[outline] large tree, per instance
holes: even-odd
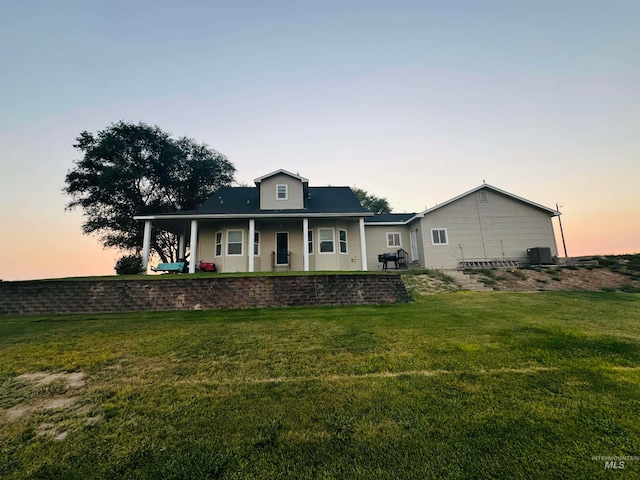
[[[219,187],[231,184],[234,180],[235,168],[225,156],[204,144],[185,137],[175,139],[158,127],[142,123],[134,124],[120,121],[95,134],[83,130],[73,146],[82,153],[82,158],[74,162],[75,166],[66,174],[64,192],[73,199],[67,204],[67,209],[82,208],[84,215],[83,234],[98,234],[103,246],[139,253],[143,238],[143,225],[133,220],[133,216],[196,209]],[[167,231],[153,231],[152,249],[164,262],[177,260],[177,236]]]
[[[381,198],[369,193],[365,190],[355,187],[351,188],[363,207],[373,212],[378,214],[382,214],[391,213],[391,208],[386,198]]]

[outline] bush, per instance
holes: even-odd
[[[492,279],[495,279],[495,273],[492,269],[486,268],[481,268],[474,271],[476,272]]]
[[[517,278],[522,279],[526,279],[526,276],[522,271],[518,270],[513,270],[509,272]]]
[[[640,288],[636,286],[629,284],[624,284],[618,289],[621,291],[627,293],[640,293]]]
[[[142,257],[139,255],[127,255],[118,259],[114,268],[115,268],[116,274],[120,275],[133,274],[138,274],[142,273],[143,269],[142,264]]]

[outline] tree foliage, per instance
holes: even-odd
[[[354,193],[360,202],[363,207],[373,212],[378,214],[382,214],[391,213],[391,208],[386,198],[380,198],[362,189],[354,187],[352,189]]]
[[[175,139],[158,127],[142,123],[134,124],[120,121],[95,134],[83,130],[73,146],[82,153],[82,158],[74,162],[75,166],[67,173],[63,191],[71,197],[66,209],[82,208],[84,215],[83,234],[98,234],[103,246],[139,253],[143,239],[143,225],[133,219],[134,215],[156,214],[196,209],[218,188],[233,183],[235,168],[225,156],[204,144],[186,137]],[[165,262],[175,260],[177,256],[177,241],[175,233],[153,230],[151,249]]]

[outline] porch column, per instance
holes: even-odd
[[[195,219],[191,221],[190,251],[189,273],[195,273],[196,263],[197,245],[198,227],[198,223]]]
[[[248,257],[248,272],[254,272],[254,253],[255,231],[255,220],[250,218],[249,223],[249,238],[247,243]]]
[[[149,257],[150,255],[151,229],[152,223],[150,220],[146,220],[144,226],[143,242],[142,265],[142,270],[144,274],[147,274]]]
[[[303,271],[309,271],[309,256],[308,241],[308,237],[309,227],[308,218],[303,218]]]
[[[360,218],[359,221],[361,246],[362,268],[363,271],[367,271],[367,250],[366,246],[365,227],[364,218]]]
[[[185,234],[183,233],[179,235],[178,258],[180,259],[185,258]]]

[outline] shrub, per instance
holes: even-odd
[[[510,273],[517,278],[521,279],[525,279],[526,277],[526,276],[522,271],[518,270],[514,270],[510,271]]]
[[[618,289],[621,291],[627,293],[640,293],[640,288],[634,285],[630,284],[624,284]]]
[[[477,272],[477,273],[485,275],[485,276],[490,278],[495,279],[495,273],[492,269],[486,268],[481,268],[474,271]]]
[[[114,269],[115,267],[116,274],[120,275],[133,274],[138,274],[142,273],[143,269],[142,264],[142,257],[139,255],[126,255],[119,258],[116,263]]]
[[[618,260],[614,257],[615,258],[604,257],[606,256],[602,256],[597,258],[599,264],[605,267],[611,267],[618,266],[619,264]]]

